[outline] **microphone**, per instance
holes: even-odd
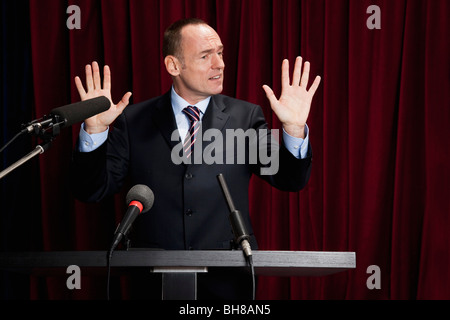
[[[113,241],[111,246],[110,253],[115,249],[120,242],[128,233],[134,221],[140,213],[144,213],[150,210],[153,205],[154,201],[154,195],[151,189],[145,185],[139,184],[132,187],[129,191],[126,196],[126,203],[128,204],[128,208],[126,213],[122,221],[118,226],[115,232]]]
[[[240,212],[235,207],[224,178],[222,174],[217,175],[218,180],[223,192],[229,208],[230,212],[229,219],[232,226],[233,231],[235,238],[236,243],[240,244],[247,258],[251,259],[252,254],[251,247],[249,241],[248,241],[250,237],[247,232],[244,221]]]
[[[23,126],[24,128],[21,132],[36,133],[39,133],[43,127],[53,127],[57,125],[61,127],[68,127],[76,123],[84,121],[86,119],[106,111],[110,108],[110,100],[104,96],[98,97],[52,109],[49,115],[45,116],[41,119],[35,120],[28,124]]]

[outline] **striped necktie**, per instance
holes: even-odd
[[[190,126],[189,133],[186,137],[183,146],[184,151],[187,158],[189,158],[193,150],[193,146],[196,139],[196,134],[200,127],[200,112],[198,108],[194,106],[189,106],[185,108],[182,111],[187,117],[190,122]]]

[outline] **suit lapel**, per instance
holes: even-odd
[[[159,129],[161,133],[171,149],[181,141],[179,135],[177,135],[175,141],[172,141],[172,135],[177,128],[176,121],[173,112],[170,96],[170,91],[161,97],[163,98],[159,100],[156,106],[154,115],[152,118],[154,123]]]
[[[209,129],[213,128],[222,131],[230,116],[226,113],[224,111],[226,107],[223,103],[221,99],[218,98],[218,96],[212,96],[209,104],[205,114],[202,119],[202,133]]]

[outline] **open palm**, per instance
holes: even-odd
[[[110,109],[106,111],[85,120],[85,129],[89,134],[102,132],[106,130],[123,111],[128,104],[131,96],[131,92],[127,92],[122,98],[120,102],[116,104],[112,103],[111,92],[111,73],[108,66],[104,66],[104,73],[103,88],[101,81],[100,70],[97,62],[93,62],[92,65],[87,65],[85,70],[86,76],[86,91],[79,76],[75,77],[75,83],[80,96],[81,100],[85,100],[103,96],[107,97],[111,103]]]
[[[313,97],[320,83],[321,79],[318,75],[309,89],[307,89],[309,78],[310,66],[309,62],[305,62],[302,73],[302,57],[297,57],[294,68],[292,83],[290,83],[289,70],[289,62],[286,58],[282,64],[282,77],[281,81],[282,89],[281,95],[278,100],[273,91],[269,86],[265,85],[263,87],[272,109],[282,124],[285,131],[289,134],[295,137],[304,138],[304,130],[309,113]]]

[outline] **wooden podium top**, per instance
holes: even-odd
[[[354,252],[299,251],[275,251],[253,250],[253,262],[256,274],[260,275],[281,276],[322,276],[356,268],[356,257]],[[223,268],[227,267],[238,268],[248,267],[246,260],[242,251],[208,250],[203,251],[165,250],[136,249],[127,251],[114,251],[110,267],[117,268],[149,267],[168,268]],[[0,252],[0,269],[9,271],[39,273],[39,269],[45,269],[66,268],[74,264],[82,268],[105,268],[107,264],[107,251],[53,251],[51,252]]]

